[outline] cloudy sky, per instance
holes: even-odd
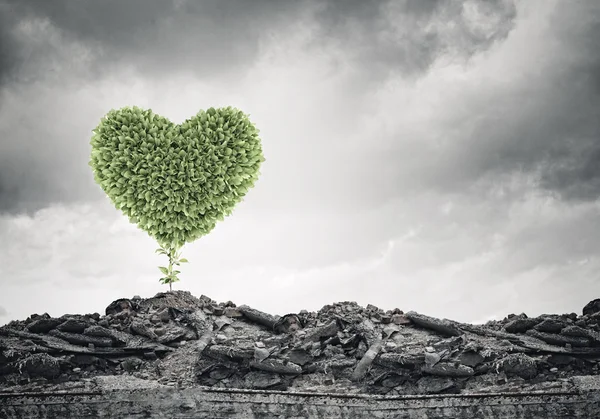
[[[596,0],[390,0],[205,0],[0,0],[0,324],[41,312],[54,314],[100,312],[114,299],[136,295],[149,297],[168,288],[157,281],[166,258],[154,254],[157,244],[116,210],[94,180],[89,164],[91,131],[111,108],[134,105],[150,109],[178,123],[206,108],[232,105],[248,113],[261,132],[265,157],[260,180],[230,216],[208,235],[183,247],[189,261],[174,288],[279,314],[317,309],[331,302],[349,300],[471,322],[500,318],[511,312],[529,314],[578,312],[591,299],[600,297],[600,52],[595,41],[600,38],[600,3]]]

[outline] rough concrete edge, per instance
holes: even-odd
[[[94,389],[84,390],[43,391],[37,392],[0,392],[0,398],[31,397],[74,396],[110,394],[116,392],[122,393],[128,391],[138,393],[150,390],[163,392],[184,393],[196,392],[209,393],[290,396],[316,398],[324,397],[338,399],[350,399],[380,401],[408,400],[447,399],[481,399],[499,397],[509,397],[514,398],[538,396],[577,396],[600,391],[600,376],[576,376],[569,379],[574,386],[572,391],[548,391],[544,390],[520,392],[474,393],[462,394],[436,394],[414,395],[398,395],[394,396],[363,394],[347,394],[319,392],[285,391],[226,388],[218,388],[202,386],[188,387],[182,389],[132,377],[99,376],[91,379],[98,387]]]

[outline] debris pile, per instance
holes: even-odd
[[[525,315],[510,315],[501,321],[491,321],[484,325],[472,325],[396,309],[385,311],[372,305],[363,308],[354,302],[342,302],[326,306],[317,312],[304,311],[277,316],[246,306],[236,306],[233,302],[218,303],[205,296],[197,298],[184,291],[173,291],[148,298],[119,299],[108,306],[104,314],[66,315],[57,318],[35,314],[23,321],[14,321],[0,328],[0,389],[11,392],[89,387],[108,378],[184,388],[195,386],[352,394],[357,393],[396,395],[569,390],[572,376],[599,375],[600,349],[600,298],[586,305],[582,314],[548,315],[530,318]]]

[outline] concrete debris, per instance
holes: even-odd
[[[0,386],[4,391],[15,392],[48,388],[58,389],[93,380],[135,379],[144,387],[153,388],[158,386],[234,388],[400,395],[546,390],[552,388],[566,390],[571,377],[599,376],[600,350],[600,299],[589,302],[582,314],[545,315],[530,319],[524,313],[482,325],[470,325],[397,309],[385,311],[373,305],[362,307],[355,302],[343,302],[327,305],[317,312],[302,311],[281,316],[269,314],[245,305],[237,306],[231,302],[218,303],[206,296],[196,298],[188,292],[174,291],[147,298],[118,299],[106,307],[105,314],[67,315],[56,318],[46,313],[0,326]]]

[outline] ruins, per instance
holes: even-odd
[[[13,321],[0,328],[0,418],[52,417],[69,417],[69,402],[80,417],[113,417],[114,409],[139,406],[119,417],[241,417],[264,418],[287,417],[380,417],[433,418],[449,417],[459,411],[486,417],[545,417],[548,403],[554,404],[556,417],[591,417],[589,412],[600,412],[600,298],[585,305],[581,314],[513,315],[478,326],[396,309],[386,311],[372,305],[362,307],[353,301],[327,305],[317,312],[304,311],[277,316],[230,302],[218,303],[205,296],[197,298],[184,291],[173,291],[146,298],[119,299],[108,305],[104,314],[69,314],[58,317],[34,314],[25,320]],[[500,406],[506,415],[484,416]]]

